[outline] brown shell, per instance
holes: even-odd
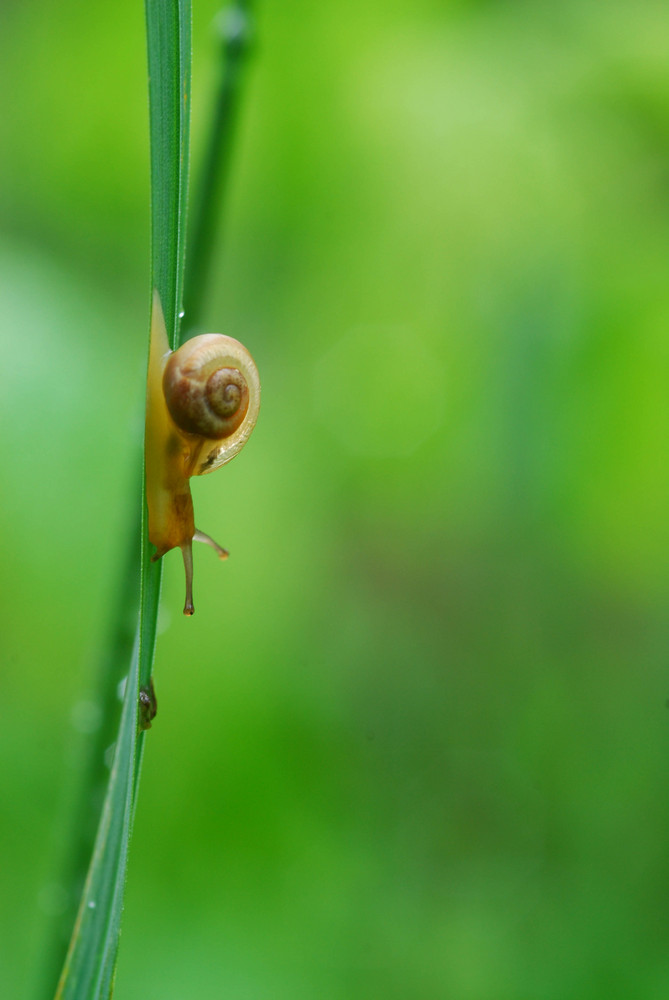
[[[163,376],[163,392],[170,415],[178,428],[187,435],[202,438],[199,453],[202,457],[202,465],[193,474],[209,472],[230,460],[246,442],[256,422],[260,401],[260,382],[254,361],[244,346],[233,338],[218,334],[204,334],[193,338],[168,357]]]

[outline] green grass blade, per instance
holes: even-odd
[[[133,507],[133,523],[128,516],[128,548],[124,565],[118,581],[116,599],[113,605],[106,642],[97,664],[96,704],[101,711],[101,723],[86,741],[79,788],[70,820],[70,829],[59,883],[67,895],[68,905],[66,911],[55,918],[43,953],[44,970],[37,996],[52,996],[62,970],[94,849],[97,830],[110,776],[109,766],[105,761],[106,751],[117,739],[122,707],[118,697],[118,687],[127,672],[136,639],[140,574],[140,524],[135,500]],[[140,475],[136,476],[136,487],[140,486]]]
[[[117,952],[128,849],[134,803],[134,764],[137,740],[137,699],[132,696],[132,691],[137,690],[139,661],[136,648],[128,677],[115,754],[93,854],[68,954],[56,995],[56,1000],[85,1000],[110,997]]]
[[[226,190],[228,185],[236,125],[247,60],[253,37],[253,25],[249,0],[233,0],[216,19],[216,29],[219,52],[219,80],[211,117],[211,124],[190,214],[191,222],[183,302],[185,327],[181,332],[182,338],[199,332],[206,295],[211,282],[214,250],[221,226]]]
[[[149,77],[151,154],[152,251],[151,256],[152,286],[158,290],[162,304],[168,338],[172,347],[176,347],[183,288],[187,186],[188,178],[191,44],[190,29],[190,0],[146,0]]]
[[[104,1000],[111,996],[118,946],[129,845],[145,734],[138,727],[138,703],[140,688],[150,683],[155,645],[162,564],[151,562],[151,547],[148,540],[145,497],[142,490],[141,579],[138,631],[127,680],[115,753],[93,853],[66,960],[55,1000]],[[160,294],[170,343],[177,343],[183,282],[189,143],[190,67],[190,0],[146,0],[151,150],[151,279]]]

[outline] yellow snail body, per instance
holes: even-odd
[[[149,540],[156,548],[154,561],[176,546],[181,548],[186,572],[186,598],[184,614],[193,615],[192,582],[192,540],[202,541],[212,546],[222,559],[229,554],[209,537],[195,528],[189,480],[191,476],[206,474],[231,460],[247,441],[256,422],[260,403],[260,381],[254,361],[244,346],[232,338],[214,333],[193,337],[175,352],[170,351],[159,294],[154,290],[152,314],[147,391],[146,429],[146,492],[149,518],[148,525]]]

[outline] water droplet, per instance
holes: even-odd
[[[185,311],[183,310],[179,312],[179,317],[180,319],[184,317],[185,313]]]
[[[89,909],[95,909],[96,905],[96,902],[92,900],[90,900],[87,905]]]

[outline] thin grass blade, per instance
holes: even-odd
[[[109,782],[88,874],[69,948],[56,994],[56,1000],[107,1000],[111,995],[116,964],[128,855],[145,734],[139,726],[138,704],[140,689],[150,684],[155,646],[161,575],[160,563],[151,563],[151,548],[148,540],[145,497],[142,491],[141,574],[140,599],[137,636],[126,683],[122,713]],[[170,344],[177,343],[183,283],[189,142],[190,76],[190,0],[146,0],[151,150],[151,283],[160,293]]]

